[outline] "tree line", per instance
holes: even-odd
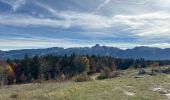
[[[104,71],[106,69],[112,71],[112,72],[118,70],[125,70],[129,68],[143,68],[151,66],[156,66],[169,65],[170,61],[166,60],[146,60],[141,58],[139,59],[130,59],[116,58],[108,56],[99,56],[93,55],[91,56],[87,55],[83,56],[77,55],[73,53],[72,55],[68,56],[67,55],[63,56],[45,55],[47,56],[38,56],[30,57],[26,54],[24,58],[25,59],[9,59],[6,61],[9,65],[8,64],[7,74],[7,78],[8,84],[18,83],[18,84],[31,82],[35,80],[68,80],[75,76],[83,73],[84,74],[89,75],[95,73],[100,73]]]

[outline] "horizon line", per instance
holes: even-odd
[[[126,48],[117,47],[117,46],[106,45],[94,44],[96,45],[93,45],[89,46],[91,45],[87,46],[74,46],[66,47],[58,46],[46,47],[32,48],[28,48],[14,49],[9,49],[5,50],[4,48],[4,50],[0,50],[1,51],[5,52],[17,50],[30,50],[43,49],[57,48],[69,49],[72,48],[91,48],[97,46],[97,45],[101,47],[110,47],[119,49],[124,50],[133,49],[139,47],[155,48],[162,49],[170,49],[170,47],[168,48],[169,47],[166,48],[153,46],[149,46],[143,45],[137,46]]]

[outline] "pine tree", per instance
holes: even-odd
[[[30,68],[31,60],[28,55],[29,54],[26,54],[23,61],[23,67],[24,73],[27,78],[27,82],[30,82],[32,78],[30,71]]]
[[[31,66],[31,73],[34,79],[38,79],[40,74],[40,64],[39,57],[37,56],[35,56],[32,61]]]

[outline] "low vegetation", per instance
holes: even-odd
[[[164,66],[158,67],[161,65],[168,65],[170,62],[165,60],[166,61],[155,61],[140,59],[123,59],[110,57],[90,56],[79,56],[74,54],[69,56],[55,56],[49,55],[40,57],[36,56],[31,59],[27,54],[24,59],[18,59],[8,60],[0,63],[0,79],[1,85],[0,94],[0,100],[63,100],[106,100],[143,100],[163,100],[170,99],[169,94],[170,96],[170,75],[169,77],[170,70],[170,66]]]
[[[73,76],[73,80],[76,82],[83,82],[89,81],[93,80],[89,77],[91,76],[89,76],[85,73],[83,73],[78,75],[74,77]]]
[[[1,89],[0,90],[0,100],[53,100],[169,100],[170,98],[169,96],[170,92],[170,75],[168,74],[159,73],[158,72],[156,76],[149,75],[151,76],[146,76],[139,78],[135,78],[135,76],[139,74],[138,73],[139,69],[134,70],[135,69],[129,70],[123,71],[124,75],[120,77],[111,78],[103,80],[96,80],[85,82],[76,82],[72,81],[62,82],[48,81],[41,83],[32,83],[19,85],[15,85],[5,86]],[[147,72],[151,72],[152,68],[146,68],[145,71]]]

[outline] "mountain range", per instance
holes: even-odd
[[[132,48],[133,49],[125,49],[127,50],[120,49],[115,47],[101,46],[98,44],[94,45],[96,46],[91,47],[87,47],[65,48],[67,49],[63,48],[57,47],[42,49],[28,49],[18,50],[4,51],[0,51],[0,59],[9,59],[7,58],[14,59],[21,59],[27,54],[30,56],[34,56],[36,55],[41,56],[49,54],[56,55],[62,55],[60,56],[67,54],[67,55],[71,55],[71,54],[75,53],[79,55],[95,55],[106,56],[110,56],[118,58],[131,58],[135,59],[142,58],[149,60],[170,60],[170,48],[163,49],[159,48],[151,47],[144,47],[144,46]]]

